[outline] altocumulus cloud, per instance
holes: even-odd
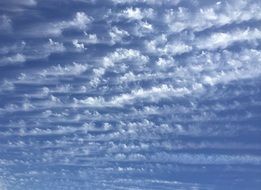
[[[261,173],[261,88],[261,55],[260,48],[261,34],[260,30],[261,2],[252,0],[226,1],[172,0],[76,0],[70,1],[10,0],[0,2],[0,190],[43,190],[48,189],[67,190],[71,189],[116,190],[139,190],[196,189],[217,190],[221,189],[256,190],[261,189],[261,182],[258,177]]]

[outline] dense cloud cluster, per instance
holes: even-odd
[[[252,0],[207,1],[193,0],[49,0],[9,0],[0,2],[0,190],[42,190],[46,189],[69,190],[87,189],[98,190],[163,190],[171,189],[212,190],[227,189],[227,185],[234,189],[261,189],[261,181],[256,177],[261,175],[261,50],[261,2]]]

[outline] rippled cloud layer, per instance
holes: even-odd
[[[0,5],[0,190],[72,190],[84,189],[101,190],[193,190],[246,189],[257,190],[261,188],[261,137],[261,15],[261,2],[252,0],[206,1],[190,0],[44,0],[3,0]]]

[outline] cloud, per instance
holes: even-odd
[[[10,91],[15,89],[13,88],[15,88],[13,83],[5,79],[1,84],[1,86],[0,84],[1,90],[0,91]]]
[[[10,91],[14,89],[15,89],[15,85],[20,84],[30,85],[34,85],[39,84],[37,85],[50,84],[56,81],[60,78],[77,76],[83,73],[88,70],[88,66],[84,64],[74,62],[71,64],[69,64],[61,66],[60,64],[44,69],[37,71],[33,73],[21,73],[19,74],[21,75],[14,79],[7,80],[7,79],[3,80],[0,86],[1,86],[1,91]],[[45,91],[41,92],[41,94],[35,94],[38,96],[46,95],[51,90],[45,87]],[[62,91],[66,92],[64,88],[65,87],[60,87],[60,91],[58,86],[54,92],[61,92],[61,89],[63,89]],[[79,92],[83,92],[86,90],[83,85],[78,90]]]
[[[183,96],[191,93],[188,89],[184,88],[176,88],[176,89],[170,86],[164,85],[164,84],[158,87],[153,87],[150,89],[146,90],[142,89],[134,90],[129,94],[123,94],[119,96],[113,97],[112,98],[109,104],[117,106],[121,106],[125,104],[131,104],[136,100],[142,99],[146,101],[149,101],[156,102],[161,99],[165,98],[169,98],[172,96]]]
[[[86,49],[83,43],[81,43],[76,39],[72,41],[72,43],[77,50],[80,51],[84,51],[84,49]]]
[[[73,27],[78,28],[82,30],[86,29],[89,23],[90,24],[92,20],[90,17],[89,17],[83,12],[77,12],[75,15],[74,19],[72,20],[74,21],[70,21],[67,23],[65,23],[65,27]]]
[[[147,62],[148,64],[149,59],[148,57],[143,55],[140,51],[132,49],[118,48],[113,52],[111,53],[104,57],[103,57],[101,65],[99,68],[95,68],[93,69],[94,77],[90,82],[91,86],[97,86],[101,81],[102,75],[103,77],[106,72],[106,71],[113,70],[113,68],[117,67],[118,68],[118,72],[126,72],[127,69],[141,70],[144,66]]]
[[[152,160],[155,160],[160,159],[164,154],[165,161],[175,162],[179,163],[188,164],[210,164],[214,165],[227,164],[232,164],[230,163],[237,164],[250,164],[259,165],[261,160],[259,156],[243,155],[215,155],[191,154],[178,154],[174,155],[166,153],[160,153],[162,154],[157,154],[153,156],[152,155]]]
[[[163,1],[151,0],[112,0],[113,3],[118,4],[138,4],[143,3],[151,5],[160,5],[164,4],[175,5],[179,3],[181,1],[179,0],[167,0]]]
[[[155,32],[153,25],[147,21],[140,21],[136,23],[135,24],[135,25],[132,30],[131,33],[133,36],[142,37],[146,36],[147,35],[151,34]]]
[[[25,0],[21,1],[17,0],[11,0],[7,1],[1,1],[0,4],[1,9],[0,7],[0,9],[8,12],[21,12],[26,10],[27,8],[36,6],[37,4],[37,0]]]
[[[261,8],[255,2],[251,3],[247,3],[246,1],[241,1],[236,3],[234,2],[230,2],[226,3],[224,2],[198,9],[194,12],[188,9],[183,7],[179,7],[178,10],[171,9],[166,11],[165,15],[164,20],[167,25],[172,32],[180,32],[186,29],[196,31],[201,31],[213,27],[219,27],[230,24],[235,23],[239,23],[250,20],[259,20],[261,17],[260,10]]]
[[[87,28],[92,21],[93,20],[89,17],[83,12],[76,12],[75,16],[74,16],[73,20],[69,21],[64,21],[53,23],[51,23],[46,26],[47,30],[45,34],[46,35],[54,36],[58,36],[62,34],[63,30],[69,29],[72,28],[83,30],[87,29]]]
[[[103,66],[106,67],[112,66],[117,63],[123,61],[128,61],[137,60],[130,63],[132,64],[139,65],[147,64],[149,58],[141,54],[141,52],[137,50],[131,49],[118,48],[113,52],[107,56],[103,58]]]
[[[251,49],[249,50],[245,50],[236,55],[232,54],[229,52],[225,52],[221,55],[225,56],[225,60],[227,64],[223,69],[227,69],[224,72],[220,67],[220,71],[216,71],[214,75],[210,75],[206,76],[203,77],[203,82],[207,84],[214,85],[222,83],[228,83],[232,81],[258,77],[261,73],[259,71],[259,64],[261,57],[261,53],[255,50]]]
[[[37,5],[37,1],[35,0],[25,0],[21,1],[15,0],[9,0],[9,1],[5,3],[7,4],[20,5],[27,6],[33,6]]]
[[[85,65],[77,63],[76,64],[75,62],[70,65],[60,66],[62,65],[53,66],[40,72],[39,71],[39,75],[45,76],[69,76],[78,75],[86,71],[88,67]]]
[[[124,38],[130,35],[129,34],[127,31],[119,29],[118,27],[114,26],[114,28],[113,26],[109,32],[110,37],[111,39],[111,43],[114,44],[118,43],[122,43]]]
[[[0,177],[0,189],[3,190],[7,190],[6,186]]]
[[[4,55],[7,54],[14,54],[20,52],[22,52],[24,49],[26,45],[26,42],[25,41],[21,41],[23,42],[11,44],[4,46],[3,45],[0,49],[0,54]]]
[[[163,56],[161,55],[173,56],[178,55],[189,52],[193,49],[192,48],[191,46],[184,43],[185,42],[179,41],[178,40],[172,41],[168,40],[166,35],[161,35],[150,41],[146,41],[145,44],[145,46],[148,52],[153,54]]]
[[[29,44],[23,41],[21,44],[15,44],[11,46],[2,48],[2,53],[6,56],[1,59],[0,60],[0,64],[1,66],[14,65],[18,65],[27,61],[42,59],[48,58],[51,54],[57,53],[61,53],[66,51],[66,49],[63,44],[63,43],[56,42],[51,39],[49,39],[47,43],[43,44],[39,47],[34,44]]]
[[[30,35],[31,37],[35,36],[36,37],[43,36],[52,37],[56,37],[62,35],[63,31],[69,29],[75,29],[84,31],[89,27],[92,22],[93,19],[83,12],[76,12],[72,20],[66,20],[54,22],[45,23],[37,25],[27,30],[27,28],[24,32],[24,35]]]
[[[223,49],[233,44],[233,43],[240,42],[248,41],[249,42],[254,42],[261,39],[261,32],[260,30],[255,28],[256,29],[237,30],[227,33],[224,32],[214,33],[210,36],[204,39],[199,39],[196,46],[200,49],[208,49],[212,50],[217,48],[221,48]]]
[[[46,54],[50,54],[56,52],[61,52],[65,51],[65,48],[62,43],[56,42],[51,39],[49,39],[49,43],[48,43],[44,45],[44,49],[46,50]]]
[[[19,53],[14,55],[6,57],[5,57],[1,59],[0,60],[0,66],[3,66],[14,65],[22,63],[26,61],[26,57],[22,54]]]
[[[11,0],[0,3],[2,12],[2,25],[8,32],[1,33],[0,54],[0,138],[1,172],[6,188],[19,189],[40,189],[44,187],[52,187],[56,189],[72,188],[105,189],[222,189],[223,184],[235,178],[234,173],[240,171],[246,175],[256,173],[257,169],[251,166],[260,166],[261,160],[259,155],[260,145],[258,141],[260,110],[260,79],[261,75],[260,30],[258,23],[260,19],[260,7],[256,1],[230,1],[226,2],[186,0],[182,1],[130,0],[114,0],[98,1],[94,0],[52,1],[23,1]],[[253,178],[248,182],[241,181],[231,185],[236,189],[249,183],[259,187],[260,182]],[[230,165],[226,169],[226,181],[221,177],[224,172],[217,165]],[[167,180],[173,173],[184,181]],[[194,173],[200,173],[201,177],[193,177]],[[220,174],[211,176],[214,170]],[[133,179],[138,175],[143,179]],[[35,167],[27,169],[29,165]]]
[[[96,34],[92,34],[84,33],[85,35],[85,39],[81,40],[85,43],[88,44],[95,44],[99,43],[99,40]]]
[[[0,18],[0,32],[4,33],[8,33],[12,32],[12,22],[11,18],[6,15],[1,15]]]
[[[79,101],[75,99],[76,104],[82,104],[87,105],[93,107],[119,107],[130,104],[134,104],[135,101],[139,101],[139,100],[152,102],[156,102],[160,100],[165,98],[178,97],[190,94],[191,93],[188,89],[184,88],[174,88],[170,86],[164,85],[162,85],[158,87],[153,87],[150,89],[145,90],[143,89],[132,90],[131,93],[127,93],[116,96],[111,97],[108,101],[104,100],[104,98],[100,97],[89,97],[83,100],[79,100]]]
[[[130,7],[122,11],[119,15],[121,17],[131,20],[141,20],[145,18],[153,18],[154,16],[154,10],[152,8],[144,9],[143,10],[139,8],[135,7],[136,8],[132,7]]]
[[[88,33],[84,31],[84,35],[76,39],[72,39],[72,41],[71,42],[74,47],[74,50],[76,50],[76,52],[83,52],[89,48],[87,47],[89,47],[95,44],[103,44],[104,42],[102,40],[98,39],[97,35],[92,33]],[[69,47],[68,50],[70,51]]]

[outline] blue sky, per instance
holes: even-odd
[[[148,190],[261,190],[261,44],[261,0],[230,0],[224,1],[202,0],[19,0],[1,0],[0,5],[0,190]]]

